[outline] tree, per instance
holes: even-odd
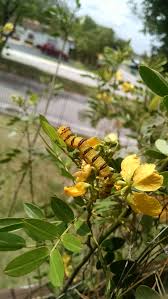
[[[12,21],[15,25],[24,18],[26,17],[30,17],[33,19],[37,19],[39,15],[40,17],[42,12],[49,3],[49,0],[31,0],[27,1],[17,0],[0,0],[0,23],[3,27],[7,22]]]
[[[14,26],[12,31],[8,34],[3,36],[3,40],[0,45],[0,52],[1,52],[7,41],[8,37],[12,34],[15,29],[16,25],[21,22],[23,18],[28,18],[35,19],[41,21],[42,21],[43,16],[46,8],[50,5],[51,1],[49,0],[31,0],[27,1],[17,0],[0,0],[0,25],[1,29],[6,23],[12,22]]]
[[[142,3],[142,12],[141,17],[143,18],[144,22],[144,32],[148,32],[153,35],[156,35],[161,43],[161,46],[160,51],[166,55],[167,57],[168,55],[168,0],[143,0]],[[134,9],[138,14],[138,7],[137,0],[134,0]]]
[[[83,17],[85,18],[80,18],[74,27],[73,35],[75,40],[75,44],[76,46],[73,54],[75,59],[78,59],[85,63],[93,65],[95,65],[97,60],[97,54],[102,53],[105,46],[106,47],[115,48],[117,44],[118,45],[123,42],[116,38],[114,31],[110,28],[107,28],[103,26],[97,24],[91,17],[87,16]]]
[[[73,29],[73,27],[76,21],[76,13],[79,8],[80,8],[80,4],[79,0],[75,0],[74,3],[71,3],[71,6],[67,4],[67,1],[61,0],[55,0],[50,7],[49,6],[45,13],[45,17],[43,18],[42,22],[47,24],[48,26],[48,31],[51,35],[55,36],[60,35],[65,41],[71,33]]]

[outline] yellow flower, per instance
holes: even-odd
[[[88,164],[84,164],[86,165],[83,165],[81,170],[75,173],[74,172],[74,176],[76,177],[76,182],[85,182],[88,178],[90,175],[92,170],[92,166]]]
[[[148,195],[144,193],[133,192],[133,193],[129,198],[129,203],[134,212],[155,217],[155,216],[159,216],[162,211],[162,206],[158,200],[154,197]]]
[[[129,82],[124,82],[121,86],[123,91],[127,93],[130,92],[134,91],[134,85]]]
[[[118,70],[115,75],[116,80],[118,81],[122,81],[123,79],[123,75],[121,71],[119,70]]]
[[[97,99],[100,100],[104,101],[104,102],[108,103],[112,101],[112,97],[110,93],[105,91],[101,92],[99,92],[96,96]]]
[[[89,146],[94,148],[95,147],[96,147],[101,144],[101,140],[99,138],[95,137],[90,137],[92,138],[87,139],[87,143]]]
[[[8,34],[13,31],[14,27],[15,26],[11,23],[6,23],[3,28],[4,29],[2,29],[4,34]]]
[[[65,254],[62,256],[62,257],[64,265],[65,276],[66,275],[68,277],[70,277],[72,270],[72,266],[69,264],[71,260],[71,257],[69,255]]]
[[[71,256],[67,254],[64,254],[62,257],[64,264],[64,265],[68,265],[71,259]]]
[[[87,191],[87,189],[90,185],[87,183],[83,182],[79,182],[73,186],[68,187],[64,187],[64,192],[69,196],[76,197],[84,195]]]
[[[125,181],[133,187],[141,191],[155,191],[161,187],[163,182],[163,176],[158,173],[155,169],[155,164],[144,164],[140,165],[140,159],[134,154],[135,155],[130,155],[128,156],[122,161],[121,166],[121,175],[124,180]]]

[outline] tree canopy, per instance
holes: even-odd
[[[0,24],[3,25],[8,22],[11,21],[15,24],[22,20],[22,18],[29,17],[27,18],[35,19],[39,19],[41,16],[41,14],[50,3],[50,0],[31,0],[27,1],[17,0],[0,0]]]
[[[91,17],[87,16],[77,20],[76,26],[74,28],[73,35],[75,40],[76,46],[74,53],[75,59],[79,59],[88,64],[92,64],[93,66],[97,60],[97,54],[102,53],[104,48],[106,46],[114,48],[118,46],[119,45],[124,43],[124,41],[117,38],[112,28],[107,28],[96,23]]]
[[[160,51],[168,56],[168,0],[143,0],[142,3],[142,12],[141,17],[143,18],[144,22],[144,32],[148,32],[153,35],[156,35],[161,43]],[[139,1],[135,0],[134,1],[135,6],[134,7],[136,12],[138,13],[138,2]]]

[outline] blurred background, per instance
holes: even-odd
[[[64,87],[64,91],[57,100],[56,106],[50,106],[48,113],[50,121],[67,122],[77,131],[84,134],[91,134],[95,133],[87,121],[81,121],[79,118],[79,113],[83,108],[85,101],[85,95],[96,86],[96,82],[92,80],[92,76],[97,69],[101,66],[101,60],[104,47],[108,47],[115,49],[122,47],[129,43],[133,56],[121,64],[120,68],[123,72],[124,80],[135,83],[137,79],[137,71],[139,63],[144,59],[158,53],[166,58],[168,54],[167,49],[168,38],[167,35],[168,25],[167,27],[168,2],[161,0],[146,1],[136,0],[132,1],[124,0],[113,1],[107,0],[103,1],[93,0],[89,1],[85,0],[81,0],[80,4],[76,9],[74,1],[64,1],[60,2],[63,10],[73,19],[69,28],[64,28],[64,24],[61,24],[58,14],[54,6],[56,6],[58,1],[48,1],[37,0],[26,2],[13,0],[9,1],[2,0],[0,3],[0,14],[1,26],[11,21],[14,26],[13,30],[7,35],[5,40],[1,47],[0,76],[1,82],[0,107],[1,111],[10,111],[14,108],[10,100],[12,95],[25,94],[28,89],[39,90],[41,85],[37,84],[44,75],[53,75],[57,70],[58,57],[62,60],[57,74],[60,83],[66,83]],[[43,101],[37,111],[42,111]],[[68,113],[73,108],[73,115]],[[101,127],[97,129],[101,132]]]

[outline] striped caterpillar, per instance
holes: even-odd
[[[68,146],[73,148],[77,148],[81,154],[86,163],[93,165],[99,174],[99,176],[105,179],[111,178],[112,176],[112,172],[110,168],[105,161],[95,149],[89,145],[87,139],[80,137],[76,136],[71,132],[70,128],[65,126],[61,126],[60,128],[59,126],[58,132],[61,137]]]

